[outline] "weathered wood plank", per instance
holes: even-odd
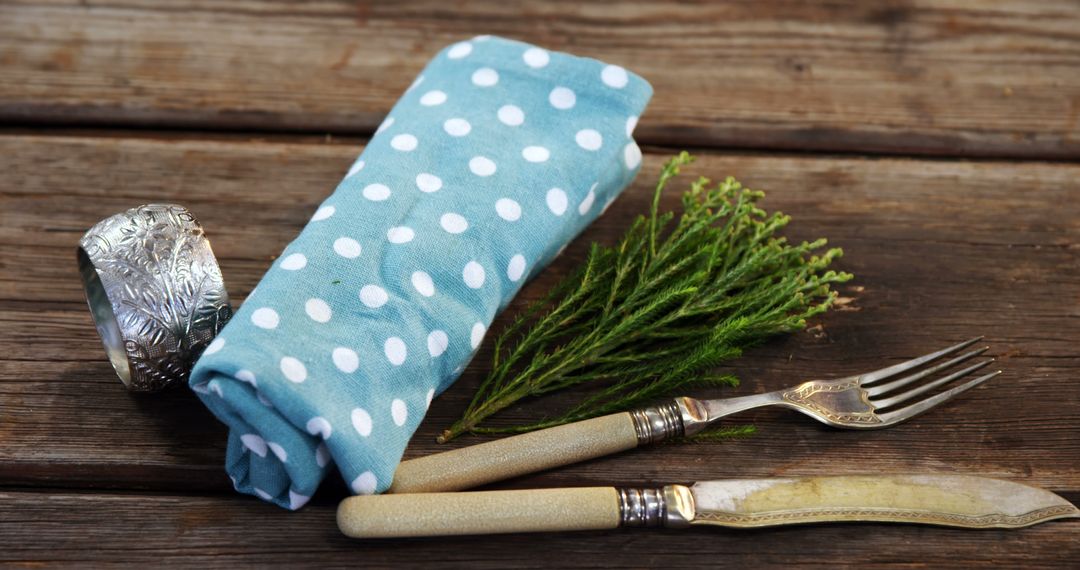
[[[1064,164],[793,157],[707,154],[687,174],[736,175],[752,186],[770,191],[765,205],[794,215],[789,235],[797,239],[826,235],[848,252],[840,265],[859,276],[843,293],[852,300],[811,330],[755,349],[733,367],[746,381],[741,393],[777,388],[814,375],[839,375],[873,368],[983,333],[1008,372],[988,386],[910,424],[871,434],[832,430],[785,411],[758,411],[736,420],[757,423],[762,433],[746,440],[716,444],[662,446],[510,482],[513,486],[687,481],[702,478],[839,472],[951,470],[1017,478],[1058,490],[1080,491],[1080,442],[1074,437],[1080,417],[1076,318],[1080,264],[1080,166]],[[0,485],[176,490],[229,490],[222,468],[224,429],[186,391],[139,397],[124,393],[108,366],[82,300],[72,250],[82,232],[100,218],[147,200],[180,202],[195,210],[207,227],[233,295],[240,301],[335,183],[361,146],[354,141],[328,143],[317,139],[262,141],[135,136],[0,136],[0,257]],[[515,307],[538,295],[582,259],[588,240],[613,241],[647,205],[653,176],[664,156],[648,153],[645,172],[627,193],[522,294]],[[487,346],[461,381],[435,402],[408,454],[415,457],[441,449],[432,440],[464,407],[485,368]],[[559,398],[509,410],[507,421],[539,416],[566,401]],[[663,204],[675,208],[677,195],[671,193]],[[344,492],[331,484],[330,496]]]
[[[459,4],[428,0],[389,3],[329,1],[296,5],[263,0],[247,0],[226,6],[193,1],[164,4],[147,0],[95,3],[55,0],[20,0],[0,5],[0,122],[324,132],[369,134],[432,54],[447,44],[479,34],[500,34],[617,63],[640,72],[656,86],[656,96],[638,131],[644,143],[724,147],[1076,159],[1080,151],[1080,5],[1066,0],[1011,0],[982,5],[950,0],[806,3],[789,1],[590,3],[569,1],[520,4],[489,0]]]
[[[136,565],[197,567],[353,567],[378,568],[387,567],[552,568],[637,567],[694,568],[718,566],[737,568],[827,567],[832,568],[969,568],[984,565],[1006,567],[1074,568],[1080,549],[1073,521],[1059,521],[1025,529],[976,531],[900,525],[817,525],[746,531],[700,528],[680,530],[627,529],[622,531],[393,540],[354,541],[337,533],[332,502],[312,505],[295,514],[281,513],[275,507],[235,497],[0,492],[0,530],[6,545],[0,552],[0,564],[19,566],[46,564],[80,565],[101,568]]]

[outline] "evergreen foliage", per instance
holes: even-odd
[[[737,385],[734,376],[710,374],[718,365],[739,356],[743,350],[773,335],[805,328],[806,320],[827,310],[837,296],[830,286],[850,279],[852,275],[827,269],[843,253],[837,248],[824,250],[825,238],[793,245],[775,234],[791,220],[781,213],[769,214],[756,205],[764,193],[744,188],[733,177],[715,185],[701,177],[683,194],[681,216],[657,211],[664,187],[693,159],[685,151],[663,166],[648,216],[639,216],[616,247],[593,244],[585,264],[522,314],[497,337],[491,373],[484,379],[464,415],[438,438],[444,442],[464,433],[515,433],[550,427],[647,404],[696,386]],[[523,426],[497,427],[481,425],[488,417],[521,400],[581,385],[594,387],[583,400],[560,415]],[[753,429],[744,425],[697,438],[711,439],[745,435]]]

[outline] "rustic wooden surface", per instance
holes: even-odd
[[[637,134],[646,143],[777,149],[851,151],[1074,159],[1080,156],[1080,5],[1073,1],[1002,0],[985,4],[951,1],[819,2],[741,0],[732,2],[530,2],[524,7],[505,1],[334,2],[288,3],[271,0],[245,0],[222,5],[200,1],[125,0],[105,2],[8,0],[0,5],[0,64],[4,72],[0,119],[32,125],[44,123],[193,129],[370,133],[434,52],[445,45],[476,34],[500,34],[619,63],[640,73],[656,86],[656,95]]]
[[[1070,2],[823,4],[760,2],[664,6],[646,2],[603,8],[576,3],[531,5],[521,13],[509,3],[284,4],[267,2],[162,4],[132,0],[113,3],[7,2],[0,6],[0,519],[0,565],[169,563],[181,565],[447,566],[885,566],[889,567],[1072,566],[1080,556],[1079,525],[1062,521],[1020,531],[965,531],[885,525],[838,525],[751,531],[622,532],[363,542],[344,540],[333,525],[333,508],[346,491],[340,480],[330,480],[308,508],[292,514],[232,492],[222,469],[225,429],[185,390],[146,398],[125,393],[109,369],[82,299],[72,252],[79,235],[100,218],[146,201],[177,201],[190,207],[207,227],[231,292],[239,303],[336,182],[379,120],[433,51],[445,43],[477,33],[504,34],[621,63],[649,77],[658,94],[638,129],[647,152],[644,174],[602,218],[515,301],[511,313],[581,261],[588,241],[612,241],[647,204],[651,175],[666,156],[685,146],[700,149],[692,174],[732,175],[769,192],[765,206],[793,214],[792,239],[828,236],[847,253],[839,265],[859,277],[841,290],[846,303],[804,332],[758,347],[732,367],[745,381],[739,393],[773,389],[812,375],[853,374],[983,333],[1007,374],[918,421],[875,433],[838,432],[786,412],[762,410],[737,419],[758,425],[758,436],[726,443],[667,445],[507,482],[501,487],[658,483],[706,478],[885,471],[952,471],[1014,478],[1080,500],[1080,195],[1080,7]],[[436,400],[406,455],[415,457],[441,449],[432,437],[460,413],[486,368],[487,346],[456,386]],[[504,421],[534,417],[563,403],[558,399],[510,410]]]

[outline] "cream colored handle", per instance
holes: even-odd
[[[425,493],[459,490],[631,449],[639,444],[631,414],[624,412],[528,433],[402,462],[397,469],[389,493]]]
[[[611,529],[620,527],[619,501],[617,491],[610,487],[579,488],[395,495],[353,496],[342,501],[337,512],[338,526],[345,535],[356,538],[380,538],[584,530]]]

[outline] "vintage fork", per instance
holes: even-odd
[[[888,427],[916,416],[996,376],[1000,370],[983,375],[919,401],[913,399],[968,375],[991,363],[993,359],[981,361],[921,385],[913,386],[917,382],[969,360],[985,352],[989,347],[977,349],[900,378],[892,378],[965,349],[981,339],[977,337],[954,346],[875,371],[831,380],[813,380],[776,391],[740,397],[709,400],[680,397],[661,405],[595,418],[402,462],[397,469],[389,493],[453,491],[597,457],[672,438],[695,434],[723,417],[754,408],[774,405],[793,409],[834,427],[857,429],[875,429]]]

